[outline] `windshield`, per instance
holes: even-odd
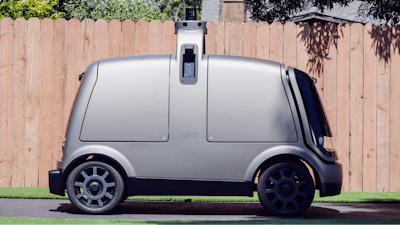
[[[310,131],[312,135],[314,144],[327,156],[335,156],[335,145],[334,147],[335,139],[331,132],[327,118],[324,111],[323,106],[313,81],[307,74],[301,71],[295,69],[295,75],[302,97],[305,106],[310,128]]]

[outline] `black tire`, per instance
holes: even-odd
[[[312,178],[306,167],[296,162],[282,162],[274,165],[265,170],[260,177],[257,186],[257,190],[260,202],[267,212],[274,214],[272,215],[287,216],[293,216],[301,214],[309,208],[313,200],[315,192],[315,186]]]
[[[122,202],[126,201],[129,196],[127,194],[125,190],[125,193],[121,199],[119,203],[124,203]]]
[[[67,191],[70,201],[76,208],[85,213],[92,214],[102,214],[112,212],[119,203],[123,197],[125,188],[123,180],[119,172],[109,165],[102,162],[92,161],[90,162],[85,162],[74,169],[69,175],[67,181]]]

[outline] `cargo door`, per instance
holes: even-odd
[[[279,63],[263,60],[239,57],[211,55],[209,59],[208,90],[208,103],[207,140],[210,142],[293,142],[297,140],[297,137],[291,110],[282,82]]]
[[[144,142],[167,142],[169,135],[168,131],[169,109],[169,77],[170,55],[159,55],[157,56],[127,57],[116,59],[103,60],[99,63],[98,76],[92,95],[90,99],[84,120],[80,137],[82,141],[108,141],[112,142],[119,141]]]

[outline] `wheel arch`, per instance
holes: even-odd
[[[285,161],[289,161],[296,162],[302,165],[308,169],[307,167],[311,168],[310,172],[315,181],[316,189],[321,189],[321,174],[318,173],[319,166],[315,158],[311,157],[314,156],[306,150],[296,147],[290,146],[281,146],[271,149],[269,149],[263,152],[254,159],[246,171],[245,180],[250,181],[254,183],[258,173],[262,174],[261,173],[271,166],[277,163]]]
[[[81,155],[70,162],[64,170],[62,174],[61,186],[61,190],[65,192],[67,179],[72,170],[83,163],[93,161],[97,161],[105,163],[115,168],[122,177],[124,182],[125,187],[125,191],[127,191],[128,187],[128,175],[125,169],[124,168],[118,161],[111,157],[107,155],[99,153],[88,153]]]
[[[254,184],[257,175],[259,172],[260,176],[265,170],[279,162],[286,162],[284,161],[296,162],[302,165],[309,171],[308,167],[311,168],[311,174],[315,182],[316,188],[316,189],[320,189],[321,187],[321,181],[318,174],[313,166],[308,162],[300,157],[296,155],[287,154],[283,154],[281,155],[277,155],[270,158],[263,162],[257,169],[253,176],[252,181]]]

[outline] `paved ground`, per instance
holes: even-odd
[[[88,215],[82,214],[76,209],[71,204],[68,200],[52,200],[30,199],[0,199],[0,217],[25,217],[70,218],[112,218],[117,219],[122,218],[140,220],[262,220],[277,219],[278,217],[267,216],[260,203],[218,203],[196,202],[161,202],[139,201],[127,201],[119,205],[116,211],[110,215]],[[314,219],[380,219],[384,218],[387,219],[400,218],[400,203],[365,203],[361,204],[345,203],[341,204],[337,203],[314,203],[303,215],[295,218]]]

